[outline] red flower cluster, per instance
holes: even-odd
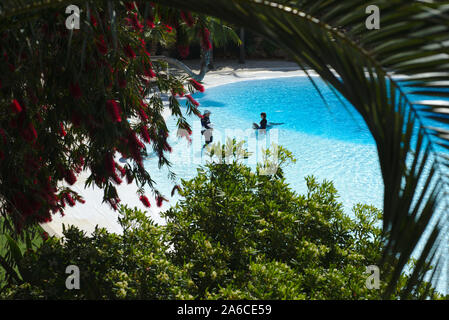
[[[112,153],[108,153],[105,157],[104,162],[104,166],[106,170],[107,175],[109,175],[116,184],[121,184],[122,180],[118,175],[116,171],[116,167],[119,172],[120,172],[122,177],[126,174],[126,170],[119,165],[114,161],[113,155]]]
[[[123,177],[125,176],[127,171],[125,170],[127,169],[125,169],[118,164],[116,162],[116,167],[119,172],[120,172],[122,178]]]
[[[143,106],[138,109],[138,110],[140,118],[141,118],[142,122],[147,122],[149,118],[148,117],[148,116],[144,110],[144,107],[146,110],[147,106],[147,105],[141,101],[141,106]]]
[[[59,124],[60,128],[60,133],[62,137],[63,135],[63,137],[67,135],[67,133],[64,128],[63,123],[61,123]]]
[[[118,204],[119,204],[121,200],[120,199],[116,197],[117,198],[112,198],[107,200],[108,202],[111,206],[113,210],[117,211],[118,209]]]
[[[52,87],[44,88],[35,82],[20,79],[20,70],[27,70],[27,64],[37,61],[39,53],[36,46],[26,55],[19,53],[5,61],[6,51],[14,52],[2,47],[0,55],[2,65],[16,72],[13,81],[23,82],[24,98],[13,99],[14,95],[10,89],[12,81],[1,76],[0,88],[5,97],[11,97],[5,106],[10,115],[2,124],[0,131],[0,160],[17,150],[15,143],[20,147],[27,141],[33,142],[27,146],[27,154],[18,152],[16,162],[24,169],[17,171],[16,182],[6,176],[2,177],[8,184],[8,193],[1,195],[9,197],[7,212],[17,212],[17,223],[23,226],[31,222],[47,222],[51,220],[51,214],[59,211],[63,215],[63,207],[72,206],[79,202],[84,202],[75,192],[65,189],[58,194],[57,186],[63,180],[68,185],[75,185],[79,172],[90,167],[97,185],[103,186],[107,183],[121,183],[125,176],[128,183],[132,183],[135,177],[133,171],[114,162],[114,153],[118,152],[137,163],[139,171],[144,173],[142,153],[147,143],[154,143],[161,146],[160,158],[164,151],[171,152],[172,148],[167,142],[165,132],[158,136],[157,127],[149,124],[157,110],[149,109],[145,103],[135,99],[136,89],[126,82],[141,78],[147,79],[157,77],[157,68],[152,68],[147,46],[144,39],[127,41],[126,37],[120,39],[122,53],[117,61],[111,62],[107,57],[111,50],[112,37],[106,33],[111,30],[111,25],[107,22],[108,12],[100,7],[98,11],[93,9],[88,18],[92,27],[92,42],[88,45],[94,49],[93,54],[88,54],[77,78],[71,78],[74,68],[63,69],[57,64],[42,69],[43,83]],[[158,19],[160,13],[150,8],[150,13],[145,17],[141,16],[143,2],[139,2],[138,12],[134,1],[126,1],[128,31],[142,31],[146,27],[154,28],[156,20],[162,32],[173,32],[183,20],[189,28],[196,23],[190,12],[181,11],[181,17],[172,15],[171,21]],[[68,34],[64,27],[64,18],[61,14],[56,26],[45,24],[41,27],[45,41],[58,50]],[[104,141],[106,158],[99,163],[95,157],[96,153],[86,148],[75,149],[73,142],[77,141],[78,136],[90,146],[97,146]],[[111,86],[106,92],[105,106],[89,104],[91,86]],[[198,35],[207,47],[211,48],[208,29],[203,29]],[[138,115],[140,123],[130,129],[125,117]],[[47,93],[47,89],[65,93],[70,99],[62,99]],[[189,45],[178,46],[181,57],[189,56]],[[183,96],[188,90],[174,88],[175,82],[171,80],[169,90],[180,90],[175,95]],[[202,84],[192,79],[190,87],[203,92],[204,88]],[[114,195],[108,202],[116,210],[120,199]],[[54,159],[63,159],[68,155],[69,164],[54,165]],[[44,144],[55,139],[59,142],[53,150]],[[106,70],[104,79],[97,78],[98,68]],[[69,77],[67,82],[56,82],[52,77],[59,74],[61,79]],[[140,200],[145,206],[151,207],[147,197],[141,195]],[[159,195],[154,204],[161,206],[166,199]],[[198,102],[188,94],[187,98],[191,105],[199,106]],[[146,92],[145,86],[136,84],[141,93]],[[136,101],[137,105],[125,105],[123,101]],[[125,76],[123,68],[129,68],[130,76]],[[113,135],[108,136],[111,126],[115,126]],[[133,38],[138,37],[138,32],[131,32]],[[98,112],[106,113],[106,117],[99,116]],[[132,66],[127,65],[134,58]],[[115,90],[128,87],[128,90]],[[17,47],[12,43],[11,48]],[[105,33],[99,31],[104,28]]]
[[[141,195],[140,197],[140,201],[145,205],[143,206],[150,208],[151,206],[151,205],[148,199],[145,195]]]
[[[207,51],[211,50],[212,49],[212,45],[210,41],[210,31],[206,28],[205,27],[202,31],[201,35],[202,43],[203,48]]]
[[[19,102],[18,102],[15,98],[11,104],[11,107],[12,111],[18,114],[19,113],[22,111],[22,108]]]
[[[150,68],[146,68],[144,71],[144,75],[147,77],[152,78],[156,77],[156,75],[152,69]]]
[[[189,94],[185,96],[187,97],[186,98],[195,106],[199,106],[199,103]]]
[[[190,83],[194,86],[194,88],[201,92],[204,92],[205,91],[204,86],[195,80],[193,79],[189,79]]]
[[[63,193],[62,196],[61,202],[65,202],[63,201],[66,200],[68,205],[71,207],[73,207],[75,204],[75,202],[71,195],[67,192],[68,193]]]
[[[127,57],[131,59],[134,59],[136,56],[135,52],[133,50],[129,44],[125,45],[123,49],[124,49],[124,52]]]
[[[96,19],[91,10],[90,12],[90,21],[93,27],[96,27],[98,24]]]
[[[70,185],[73,185],[77,180],[77,179],[73,171],[71,170],[65,170],[64,178],[66,182]]]
[[[120,112],[121,112],[119,104],[116,101],[112,100],[108,100],[106,103],[107,110],[111,117],[114,122],[121,122],[122,119],[121,118]]]
[[[140,23],[139,18],[136,11],[131,16],[131,18],[125,18],[126,22],[129,26],[132,26],[135,31],[140,32],[143,30],[143,25]]]
[[[134,131],[130,131],[128,135],[128,146],[129,146],[132,158],[136,161],[138,165],[142,167],[143,166],[142,161],[141,149],[145,149],[145,145],[139,140]]]
[[[148,130],[146,126],[143,126],[141,131],[141,135],[144,141],[149,144],[150,142],[151,144],[151,139],[149,135]]]
[[[151,15],[149,16],[148,16],[145,22],[146,26],[152,29],[155,28],[154,19],[155,18]]]

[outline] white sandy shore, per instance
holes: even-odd
[[[121,228],[117,221],[118,215],[107,203],[102,203],[103,195],[103,190],[96,187],[84,188],[85,182],[90,173],[85,170],[79,177],[72,189],[78,192],[87,202],[84,204],[77,203],[75,207],[67,207],[65,211],[65,216],[63,217],[58,214],[54,215],[52,221],[42,225],[43,229],[51,235],[62,236],[63,225],[74,225],[83,230],[89,234],[94,231],[96,226],[103,227],[111,232],[120,233],[122,232]],[[281,61],[270,61],[252,60],[243,65],[230,61],[215,61],[215,65],[216,69],[207,73],[203,81],[206,90],[212,87],[240,81],[298,76],[305,76],[304,72],[293,62]],[[144,207],[136,193],[138,187],[134,184],[127,185],[125,182],[116,187],[123,204],[127,204],[130,207],[136,207],[147,212],[156,223],[165,224],[159,213],[169,208],[170,203],[166,203],[160,208],[156,207],[154,199],[149,198],[152,205],[150,209]],[[191,61],[186,63],[196,70],[197,61]],[[167,117],[171,115],[167,111],[164,116]]]

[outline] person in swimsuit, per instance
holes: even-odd
[[[211,113],[209,110],[205,110],[205,111],[201,120],[202,130],[201,129],[201,134],[205,136],[205,145],[204,143],[203,148],[205,147],[213,141],[213,138],[212,133],[213,129],[211,124],[210,117],[209,117]]]
[[[253,123],[253,128],[256,129],[265,129],[266,131],[267,125],[266,113],[264,112],[263,112],[259,115],[261,115],[262,120],[261,120],[259,125],[255,123]]]

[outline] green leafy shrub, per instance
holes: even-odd
[[[189,286],[195,285],[189,279],[185,270],[174,265],[167,258],[166,252],[168,248],[162,240],[163,227],[157,226],[140,211],[122,207],[121,212],[124,216],[119,220],[124,229],[123,235],[110,234],[103,229],[97,229],[90,238],[73,226],[64,231],[64,241],[56,238],[49,238],[38,251],[26,253],[21,265],[21,271],[26,283],[6,289],[3,298],[83,299],[189,299],[194,297],[189,295]],[[66,288],[65,282],[68,275],[64,271],[68,265],[77,265],[80,270],[80,290],[70,290]]]
[[[382,213],[372,206],[359,205],[354,208],[352,219],[344,213],[336,191],[331,182],[318,183],[314,177],[306,177],[308,192],[304,195],[297,195],[284,180],[281,167],[274,175],[260,174],[261,170],[269,164],[268,160],[254,171],[236,161],[228,163],[211,163],[199,169],[195,179],[183,182],[179,192],[183,198],[176,205],[164,213],[167,222],[166,226],[157,226],[140,210],[121,207],[123,235],[110,234],[104,230],[98,230],[90,237],[73,227],[66,230],[64,241],[52,238],[45,242],[39,250],[27,252],[19,266],[25,283],[9,286],[2,294],[2,298],[92,299],[379,299],[392,270],[385,267],[381,270],[380,289],[367,289],[365,267],[377,264],[381,257],[384,241],[378,224]],[[67,290],[65,268],[69,265],[76,265],[80,268],[81,286],[80,290]],[[415,290],[414,298],[441,298],[432,288],[425,290],[425,283]],[[279,148],[280,163],[285,163],[291,155]],[[407,276],[402,274],[402,285]]]

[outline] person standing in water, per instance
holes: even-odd
[[[261,120],[259,125],[255,123],[253,123],[253,128],[256,129],[262,129],[266,130],[267,126],[266,112],[262,112],[260,115],[262,120]]]
[[[209,117],[211,113],[209,110],[205,110],[205,111],[201,120],[202,130],[201,129],[201,134],[205,136],[205,143],[203,146],[203,148],[213,141],[213,137],[212,132],[213,130],[212,125],[210,121],[210,117]]]

